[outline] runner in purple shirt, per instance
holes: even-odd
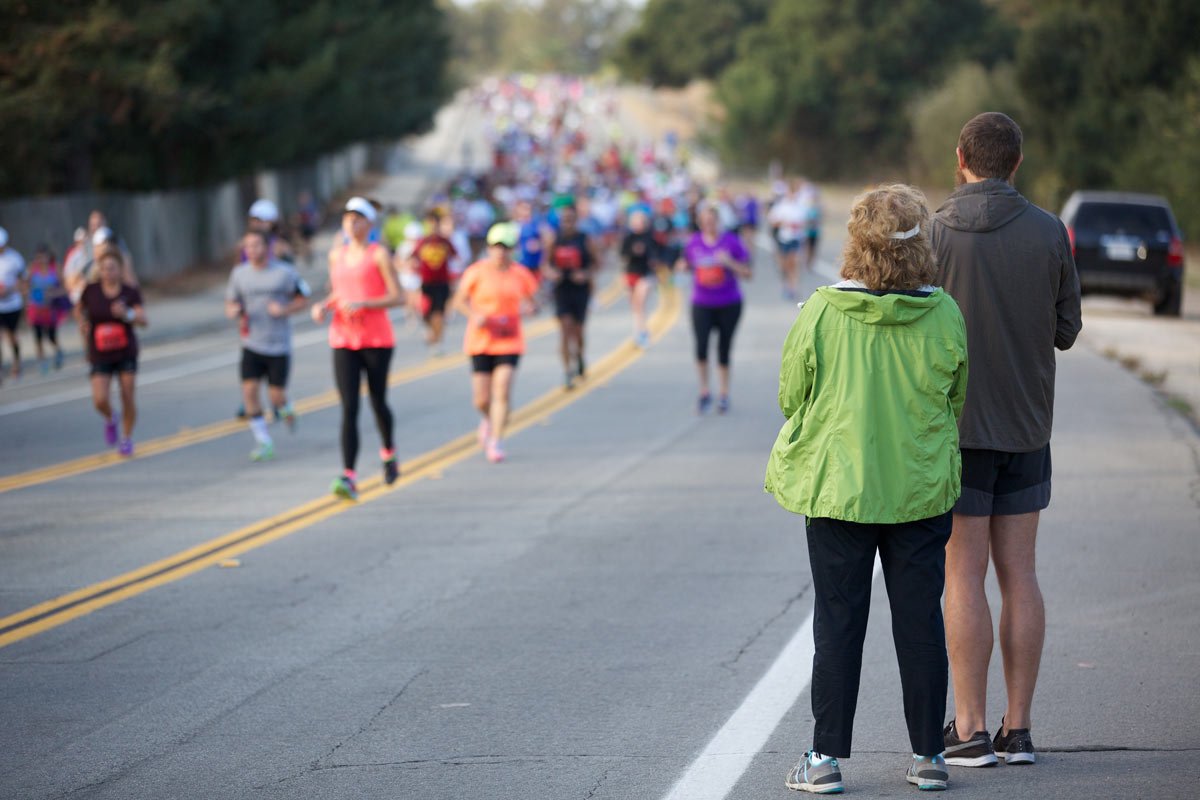
[[[693,234],[685,247],[677,268],[691,270],[693,277],[692,314],[700,392],[697,403],[697,413],[705,414],[711,405],[708,359],[709,341],[714,330],[718,333],[718,376],[720,392],[717,404],[717,412],[723,414],[729,410],[730,373],[729,364],[733,335],[742,312],[742,298],[738,278],[750,279],[752,275],[749,255],[737,233],[720,233],[718,212],[710,203],[701,203],[697,211],[699,231]]]

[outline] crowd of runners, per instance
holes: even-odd
[[[597,302],[596,284],[604,270],[621,271],[631,310],[631,335],[639,348],[651,344],[647,310],[655,285],[690,282],[697,379],[696,413],[727,413],[731,407],[730,354],[743,303],[740,282],[751,279],[760,216],[775,238],[783,297],[794,297],[798,271],[815,256],[820,203],[811,183],[778,181],[765,210],[753,193],[736,194],[725,186],[700,186],[689,170],[689,153],[673,134],[654,142],[629,139],[621,128],[613,92],[579,79],[526,76],[488,81],[471,99],[472,122],[485,132],[491,162],[485,171],[465,170],[416,208],[399,210],[366,196],[346,201],[328,257],[328,293],[317,299],[296,266],[310,258],[321,213],[309,192],[298,199],[298,212],[286,220],[275,202],[263,197],[250,204],[236,265],[229,276],[223,313],[237,325],[241,346],[237,416],[245,419],[254,441],[250,459],[263,462],[277,456],[270,421],[295,429],[298,417],[286,394],[292,354],[291,317],[307,310],[318,324],[328,323],[336,387],[341,399],[341,470],[331,491],[348,498],[357,497],[360,393],[363,379],[380,438],[383,479],[394,483],[399,473],[386,381],[396,340],[392,317],[421,321],[430,358],[445,355],[448,320],[459,314],[466,321],[462,350],[470,357],[472,398],[479,415],[479,442],[489,461],[500,462],[515,375],[525,348],[522,319],[549,313],[558,321],[562,387],[570,391],[588,376],[587,321]],[[22,366],[17,330],[23,313],[34,334],[40,370],[59,369],[65,361],[57,327],[73,315],[83,338],[97,412],[103,417],[106,443],[132,456],[139,327],[147,320],[131,253],[98,209],[77,232],[61,263],[48,246],[40,245],[27,266],[0,228],[0,326],[13,359],[9,375],[19,378]],[[109,399],[114,378],[120,390],[120,409]],[[715,392],[709,361],[715,348]]]
[[[460,175],[413,214],[403,214],[365,197],[353,197],[344,208],[341,233],[330,254],[330,294],[313,306],[313,320],[330,322],[330,341],[338,366],[337,383],[342,399],[343,472],[334,480],[333,492],[351,499],[357,495],[357,399],[364,372],[383,449],[384,479],[390,483],[397,477],[391,415],[386,398],[386,373],[396,337],[385,309],[400,305],[423,322],[431,357],[443,355],[448,313],[466,319],[463,348],[470,358],[472,399],[479,416],[478,439],[489,461],[500,462],[516,372],[525,349],[522,320],[545,309],[558,321],[563,390],[570,390],[587,377],[587,321],[596,300],[597,275],[614,263],[620,265],[632,312],[632,335],[639,348],[651,344],[646,311],[652,287],[676,273],[690,273],[699,390],[695,410],[703,415],[715,405],[709,377],[709,344],[716,334],[718,386],[715,407],[720,414],[730,410],[730,357],[742,301],[739,282],[750,278],[759,204],[752,196],[735,197],[723,187],[707,192],[691,178],[685,154],[671,136],[660,142],[632,143],[623,140],[613,117],[613,99],[584,81],[553,78],[520,78],[486,83],[474,97],[472,113],[488,138],[491,160],[487,171]],[[369,332],[361,341],[353,332]]]

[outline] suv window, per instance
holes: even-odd
[[[1075,226],[1076,230],[1104,233],[1115,233],[1119,232],[1152,241],[1156,239],[1167,241],[1171,236],[1171,223],[1166,209],[1158,206],[1135,204],[1096,202],[1086,202],[1081,204],[1076,215]]]

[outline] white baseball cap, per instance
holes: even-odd
[[[247,213],[248,217],[262,220],[265,222],[273,223],[278,221],[280,217],[279,210],[275,203],[268,199],[262,198],[255,201],[250,207]]]
[[[8,233],[6,229],[0,226],[0,247],[3,247],[7,245],[9,237]]]
[[[106,226],[102,226],[93,233],[92,240],[93,245],[97,246],[105,244],[113,240],[115,235],[112,229]]]
[[[377,214],[373,205],[363,197],[356,196],[349,199],[346,204],[344,210],[348,212],[354,212],[360,214],[370,222],[375,223],[377,218]]]

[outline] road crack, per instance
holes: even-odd
[[[416,680],[427,673],[428,669],[422,669],[409,678],[389,700],[385,703],[367,720],[360,726],[358,730],[345,739],[339,742],[323,757],[315,760],[311,763],[309,771],[314,771],[321,766],[321,762],[330,759],[342,748],[372,728],[378,719],[397,703]]]
[[[808,583],[797,593],[788,598],[781,609],[769,618],[745,641],[732,658],[721,663],[721,666],[731,671],[735,671],[735,667],[738,662],[757,642],[771,627],[790,612],[794,605],[807,595],[811,587],[811,583]]]
[[[584,797],[584,800],[590,800],[595,797],[602,784],[607,780],[610,770],[606,769]]]

